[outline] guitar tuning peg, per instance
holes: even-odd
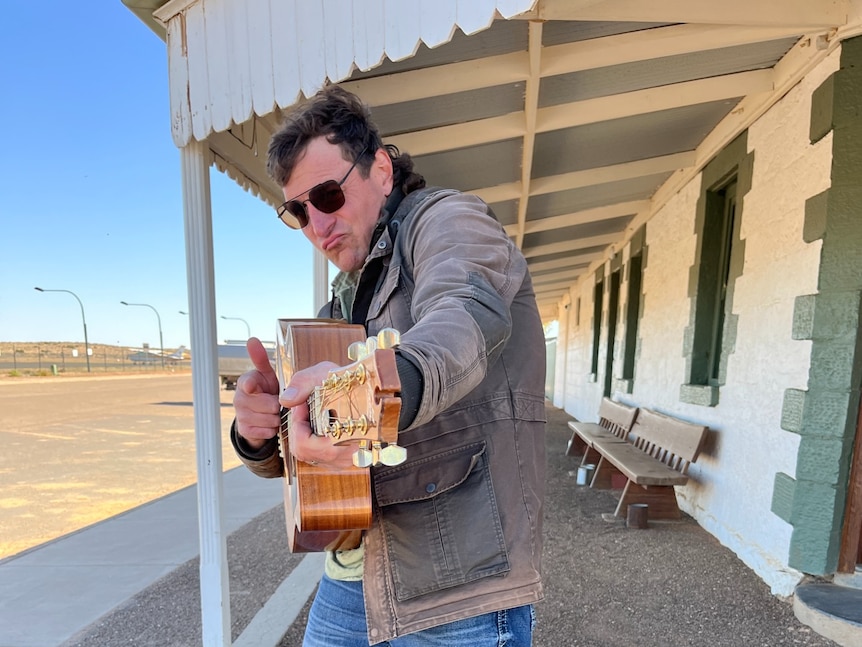
[[[365,342],[353,342],[348,347],[348,352],[347,350],[348,358],[352,361],[357,361],[365,359],[369,356],[368,347]]]
[[[401,446],[394,444],[390,444],[380,450],[380,462],[388,466],[394,466],[403,463],[406,459],[406,450]]]
[[[379,348],[386,349],[396,347],[400,342],[400,334],[395,328],[384,328],[377,334],[377,341]]]
[[[353,455],[352,459],[355,466],[361,468],[371,467],[373,464],[373,456],[372,451],[360,447]]]

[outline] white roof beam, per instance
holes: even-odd
[[[672,56],[800,36],[805,31],[797,27],[768,27],[704,24],[680,24],[546,47],[543,55],[542,76],[551,76],[598,68]]]
[[[533,21],[529,25],[529,45],[530,75],[526,83],[524,106],[525,122],[525,129],[522,148],[521,175],[521,186],[518,204],[517,230],[514,236],[516,245],[520,248],[523,244],[525,225],[531,187],[531,173],[533,166],[533,160],[540,85],[540,73],[542,53],[542,23]]]
[[[524,250],[525,257],[529,258],[558,253],[576,252],[580,250],[595,247],[603,247],[619,241],[620,237],[620,233],[612,233],[564,241],[537,246]],[[577,261],[581,261],[581,257],[576,257]]]
[[[530,261],[529,264],[531,271],[535,268],[539,271],[549,263],[555,263],[563,260],[574,269],[578,269],[582,266],[587,266],[595,261],[602,260],[605,256],[604,251],[598,251],[586,252],[575,250],[564,258],[547,261]],[[536,257],[543,254],[554,253],[552,252],[541,251],[540,254],[530,255]]]
[[[545,288],[551,284],[564,282],[563,283],[569,284],[573,281],[575,277],[587,268],[583,265],[574,266],[568,270],[544,274],[537,274],[537,271],[532,266],[530,269],[534,286]]]
[[[575,281],[574,277],[569,279],[546,284],[536,284],[534,279],[534,290],[544,293],[560,290],[567,290]]]
[[[546,20],[569,20],[702,23],[749,25],[793,25],[814,28],[830,27],[844,25],[850,3],[846,0],[724,0],[720,3],[707,0],[611,0],[543,0],[535,10],[521,14],[521,18],[538,18]]]
[[[530,76],[530,64],[529,55],[523,51],[507,54],[398,73],[344,82],[339,85],[358,95],[372,107],[430,98],[442,95],[513,83],[522,82]]]
[[[647,211],[651,204],[649,200],[632,201],[599,207],[557,216],[547,217],[531,221],[525,225],[525,233],[534,233],[606,220]]]
[[[772,90],[773,70],[766,69],[720,76],[564,104],[541,109],[537,113],[537,132],[545,132],[640,114],[764,92]],[[522,111],[496,117],[429,129],[387,138],[387,141],[416,156],[464,147],[480,145],[524,136],[525,115]]]
[[[531,195],[537,195],[575,188],[583,187],[631,179],[689,167],[695,162],[696,157],[694,151],[678,153],[602,167],[594,168],[562,174],[533,179]]]
[[[701,79],[590,99],[541,109],[537,126],[538,132],[545,132],[587,124],[725,99],[740,97],[773,90],[773,72],[770,68]]]
[[[602,206],[571,213],[537,219],[526,223],[525,230],[526,234],[557,229],[565,227],[587,224],[628,215],[635,215],[647,212],[651,205],[651,200],[638,200]],[[509,236],[514,236],[518,227],[515,223],[503,227]]]
[[[528,264],[531,272],[539,272],[559,269],[569,271],[576,271],[584,268],[588,266],[592,259],[583,259],[580,263],[575,262],[570,258],[566,257],[548,261],[541,261]],[[597,259],[601,255],[596,255]]]
[[[565,287],[556,287],[543,290],[536,289],[535,292],[537,300],[542,299],[546,300],[557,299],[563,296],[571,286],[570,285]]]
[[[640,160],[539,178],[532,178],[529,196],[534,196],[559,191],[636,178],[686,168],[694,164],[696,157],[694,150]],[[520,182],[512,182],[490,187],[475,188],[469,191],[478,195],[485,201],[490,204],[518,199],[521,193]]]
[[[478,145],[510,139],[524,137],[525,115],[522,110],[497,117],[419,131],[386,138],[387,143],[395,144],[400,150],[408,152],[413,156]]]

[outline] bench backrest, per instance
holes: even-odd
[[[640,409],[632,429],[633,445],[672,468],[686,474],[689,464],[696,460],[701,450],[709,427],[685,421],[647,409]]]
[[[599,410],[599,424],[620,438],[626,439],[638,414],[639,409],[615,402],[609,398],[603,398]]]

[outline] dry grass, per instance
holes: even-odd
[[[68,375],[88,375],[88,369],[83,342],[47,342],[0,342],[0,379],[43,376],[48,377]],[[122,346],[94,343],[89,345],[91,352],[89,373],[95,374],[114,373],[153,373],[162,371],[162,364],[158,361],[147,364],[133,363],[128,356],[137,350]],[[178,364],[165,363],[165,372],[190,371],[190,362],[186,361]]]

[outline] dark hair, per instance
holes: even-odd
[[[311,140],[321,136],[325,137],[329,143],[340,146],[345,159],[351,162],[358,159],[357,166],[363,177],[368,177],[374,154],[379,148],[384,147],[377,127],[373,121],[368,106],[355,95],[336,85],[330,85],[319,91],[308,101],[299,105],[289,112],[270,142],[267,155],[267,172],[280,187],[286,184],[298,160]],[[425,186],[424,178],[413,171],[413,161],[408,154],[399,152],[395,145],[385,145],[386,150],[393,162],[394,182],[405,194]]]

